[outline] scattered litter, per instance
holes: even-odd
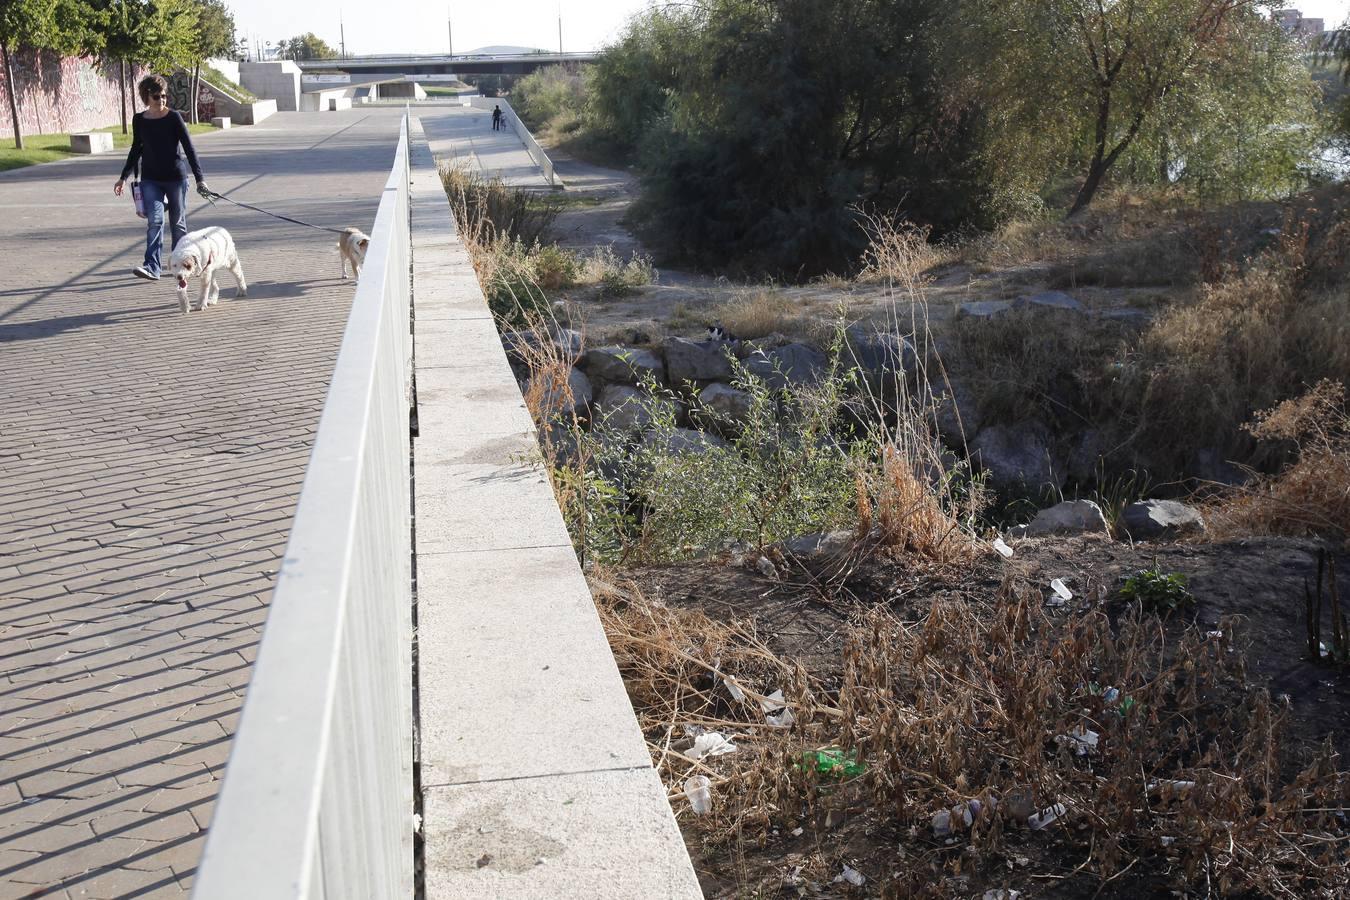
[[[851,750],[847,754],[836,748],[803,752],[802,758],[806,765],[821,774],[835,777],[850,778],[862,775],[866,770],[866,765],[857,761],[857,752]]]
[[[999,888],[987,890],[984,894],[982,900],[1018,900],[1021,896],[1021,892],[1010,889]]]
[[[845,864],[842,873],[833,879],[833,883],[837,883],[846,882],[855,886],[862,886],[865,882],[865,877],[858,871]]]
[[[769,726],[783,728],[790,727],[796,719],[793,713],[787,705],[781,689],[777,689],[771,694],[759,700],[762,709],[766,716],[766,720]]]
[[[707,732],[696,737],[692,748],[685,755],[691,759],[698,760],[708,757],[713,757],[737,752],[737,746],[719,732]]]
[[[995,537],[993,544],[994,549],[1001,555],[1006,558],[1011,558],[1014,554],[1013,548],[1006,543],[1002,537]]]
[[[1225,633],[1221,630],[1213,630],[1211,631],[1207,631],[1205,635],[1207,639],[1222,639]]]
[[[1120,691],[1114,687],[1109,687],[1102,693],[1103,701],[1106,703],[1114,703],[1120,698]]]
[[[698,815],[705,815],[711,811],[712,805],[711,790],[710,792],[711,783],[708,777],[704,775],[697,775],[684,780],[684,793],[694,813]]]
[[[756,562],[756,568],[764,577],[774,579],[778,578],[778,573],[772,562],[766,556],[760,556]]]
[[[491,854],[485,853],[476,862],[476,867],[481,868],[485,867],[491,863],[493,858]]]
[[[492,833],[495,829],[489,826],[479,826],[477,830],[479,834],[488,834]]]
[[[963,824],[967,829],[973,824],[974,818],[974,812],[967,803],[958,803],[951,808],[952,822],[958,824]]]
[[[420,833],[422,826],[422,816],[418,813],[413,813],[413,833]]]
[[[1030,861],[1029,857],[1023,856],[1017,856],[1014,861],[1018,867],[1024,868],[1030,865]]]
[[[733,700],[740,702],[746,700],[746,695],[744,691],[733,676],[722,676],[722,682],[727,688]]]
[[[1055,739],[1058,744],[1069,746],[1079,756],[1084,756],[1097,749],[1100,735],[1096,732],[1087,729],[1083,726],[1078,726],[1066,734],[1057,735]]]
[[[547,864],[547,857],[538,857],[535,862],[535,866]]]
[[[1164,779],[1150,782],[1147,789],[1150,794],[1178,795],[1185,794],[1196,787],[1196,781],[1184,780]]]
[[[1073,594],[1060,577],[1050,581],[1050,586],[1055,595],[1063,604],[1073,599]]]
[[[1026,824],[1033,830],[1041,830],[1052,824],[1059,818],[1065,815],[1067,811],[1065,805],[1061,803],[1057,803],[1029,817]]]
[[[1177,838],[1169,836],[1164,836],[1159,838],[1162,848],[1171,847],[1175,842]]]
[[[792,837],[800,837],[804,833],[804,829],[802,827],[798,827],[791,832]]]
[[[935,813],[932,818],[932,827],[935,838],[944,838],[950,836],[952,832],[951,823],[951,811],[944,809]]]

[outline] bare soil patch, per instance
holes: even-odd
[[[1159,626],[1174,636],[1191,624],[1205,631],[1228,630],[1222,640],[1247,673],[1248,685],[1226,677],[1215,683],[1210,703],[1243,703],[1248,686],[1267,689],[1283,722],[1282,777],[1292,779],[1329,742],[1342,757],[1350,750],[1350,673],[1305,658],[1304,585],[1316,577],[1317,542],[1269,537],[1228,543],[1130,545],[1097,538],[1017,541],[1013,560],[989,554],[972,566],[941,568],[894,557],[871,557],[859,562],[800,562],[782,578],[767,578],[750,565],[718,560],[624,570],[623,580],[658,605],[704,614],[717,623],[735,623],[790,665],[801,664],[834,700],[845,676],[846,635],[869,622],[869,613],[883,607],[903,622],[919,626],[936,606],[957,602],[983,611],[1011,581],[1046,589],[1051,579],[1062,579],[1076,596],[1067,606],[1048,609],[1049,621],[1064,623],[1075,612],[1096,605],[1118,623],[1127,611],[1116,593],[1123,577],[1152,566],[1186,575],[1197,604]],[[1087,864],[1092,848],[1081,810],[1044,831],[1010,829],[1002,834],[998,853],[977,852],[962,839],[941,841],[929,829],[898,825],[899,815],[875,803],[858,781],[822,786],[838,793],[829,816],[812,818],[788,807],[766,810],[762,827],[726,835],[692,813],[675,783],[671,797],[708,897],[884,896],[983,897],[988,890],[1017,890],[1021,897],[1166,897],[1174,894],[1182,861],[1164,846],[1128,848],[1135,860],[1105,880]],[[1191,881],[1196,896],[1269,896],[1252,890],[1223,890],[1201,870]],[[860,887],[835,879],[846,865],[866,879]],[[670,741],[669,730],[655,727],[647,734],[654,748]],[[906,871],[942,871],[945,877],[906,879]],[[1350,564],[1339,564],[1340,583],[1350,583]],[[1284,896],[1332,896],[1312,888]],[[640,692],[633,697],[641,715],[645,701]],[[1197,746],[1207,740],[1197,719]],[[1348,840],[1342,820],[1339,842]]]

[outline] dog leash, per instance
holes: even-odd
[[[238,201],[214,191],[207,191],[206,198],[213,206],[216,199],[223,200],[239,207],[258,212],[271,217],[295,224],[337,234],[345,234],[344,230],[321,226],[278,214]]]

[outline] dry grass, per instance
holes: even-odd
[[[1292,781],[1282,776],[1281,712],[1264,693],[1244,689],[1240,654],[1231,652],[1231,623],[1224,623],[1221,638],[1190,627],[1171,640],[1154,619],[1127,617],[1114,628],[1102,612],[1078,613],[1059,625],[1047,618],[1040,592],[1009,580],[994,598],[936,603],[920,623],[908,624],[879,609],[850,629],[836,671],[814,673],[776,654],[749,623],[723,623],[651,602],[631,587],[600,577],[591,583],[617,661],[677,813],[704,848],[704,866],[736,881],[739,896],[777,889],[784,874],[777,866],[754,872],[746,858],[795,827],[809,830],[814,847],[801,874],[827,882],[845,861],[862,870],[881,897],[969,896],[948,879],[963,874],[1005,886],[1015,857],[1039,858],[1018,880],[1062,875],[1061,860],[1081,860],[1078,870],[1105,884],[1133,870],[1178,888],[1209,885],[1211,892],[1330,898],[1350,889],[1350,870],[1344,865],[1344,826],[1336,819],[1350,785],[1328,750]],[[867,772],[841,781],[803,766],[803,753],[826,748],[854,754]],[[741,748],[736,754],[700,760],[688,756],[688,727],[722,730]],[[710,815],[695,817],[682,797],[686,778],[707,775],[714,803]],[[1062,850],[1044,863],[1045,842],[1027,825],[1030,815],[1062,803],[1060,821],[1045,830]],[[863,834],[885,835],[883,857],[863,861],[848,855]],[[764,712],[781,705],[794,711],[790,728],[772,727]],[[1096,735],[1096,746],[1080,754],[1066,735]],[[938,815],[951,821],[952,844],[933,830]],[[784,702],[760,701],[782,689]]]
[[[1208,515],[1212,530],[1220,536],[1262,534],[1321,535],[1350,540],[1350,416],[1346,412],[1344,384],[1324,380],[1299,399],[1289,400],[1261,414],[1249,430],[1258,439],[1295,447],[1295,460],[1279,474],[1258,479],[1255,483],[1235,490],[1215,504]]]
[[[771,288],[762,287],[738,291],[734,296],[708,309],[705,316],[707,323],[718,323],[729,332],[743,339],[755,339],[777,334],[796,339],[820,343],[828,341],[831,325],[828,319],[805,305]]]

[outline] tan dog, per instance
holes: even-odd
[[[359,278],[370,238],[358,228],[348,227],[342,232],[338,240],[338,247],[341,257],[340,262],[343,280],[347,279],[347,263],[350,262],[355,277]]]
[[[201,279],[197,308],[202,309],[217,302],[220,294],[218,279],[220,269],[228,269],[235,278],[238,296],[246,295],[247,285],[232,237],[226,229],[214,226],[189,233],[182,238],[172,252],[169,267],[170,274],[176,278],[180,312],[187,313],[192,308],[187,289],[192,278]]]

